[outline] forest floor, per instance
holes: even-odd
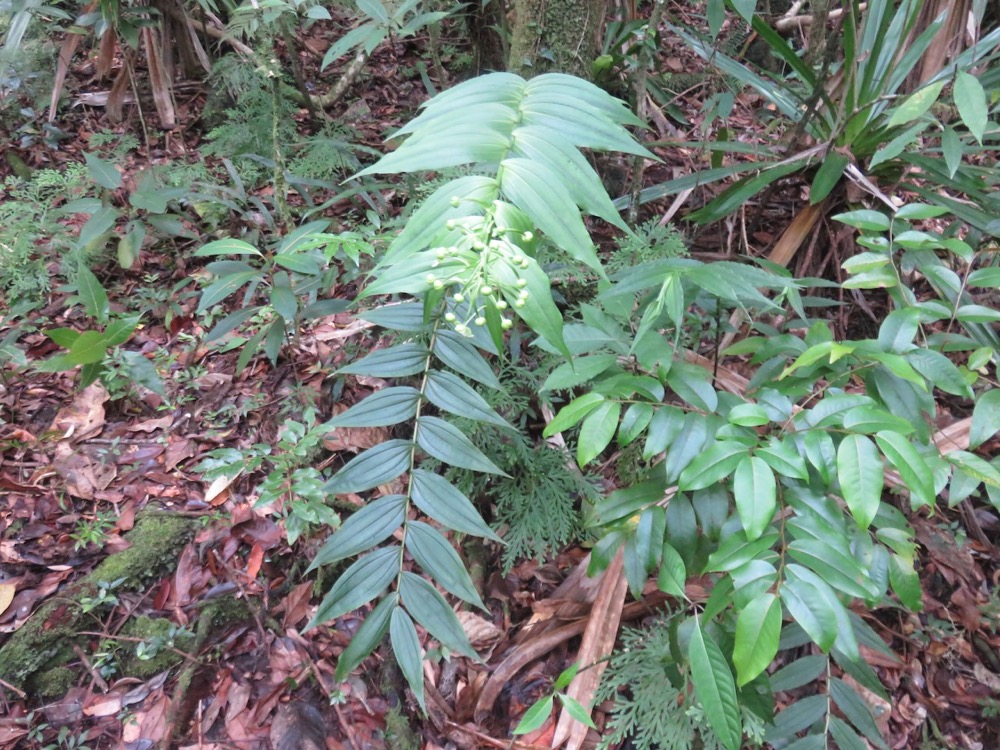
[[[574,545],[543,561],[523,560],[503,576],[496,556],[488,562],[485,597],[493,616],[464,615],[463,624],[483,663],[457,658],[427,663],[428,715],[422,719],[398,674],[380,651],[344,684],[334,682],[335,661],[360,623],[351,615],[304,633],[325,581],[305,568],[328,533],[315,523],[289,544],[283,505],[256,505],[268,451],[294,423],[306,424],[310,409],[322,420],[380,386],[369,379],[350,382],[335,394],[330,376],[338,366],[381,342],[346,311],[309,324],[275,367],[259,357],[237,373],[238,351],[219,351],[200,342],[208,326],[196,314],[190,279],[200,271],[188,254],[205,240],[197,236],[143,249],[134,267],[101,274],[114,311],[143,296],[156,302],[128,345],[157,363],[167,389],[163,395],[122,383],[117,393],[98,383],[80,390],[77,372],[48,373],[6,364],[0,374],[0,664],[0,748],[261,748],[498,747],[549,747],[555,722],[513,743],[510,733],[526,710],[576,658],[582,632],[613,613],[600,606],[600,591],[579,582],[586,547]],[[873,666],[892,695],[888,703],[871,696],[879,724],[893,749],[1000,748],[1000,561],[997,518],[989,512],[955,510],[913,519],[919,545],[924,612],[862,612],[895,656],[868,652]],[[362,145],[381,151],[385,134],[406,121],[427,92],[419,70],[429,68],[416,41],[381,45],[333,117],[348,119]],[[168,133],[151,127],[138,146],[116,163],[127,185],[135,185],[144,169],[176,160],[199,162],[205,129],[200,119],[208,88],[196,84],[178,95],[179,127]],[[33,170],[82,162],[95,132],[141,132],[134,107],[121,124],[110,124],[100,106],[64,107],[57,122],[67,137],[54,147],[37,138],[15,152]],[[741,235],[762,251],[772,241],[800,197],[792,185],[746,227],[688,233],[695,253],[734,255],[732,236]],[[31,360],[42,360],[59,349],[42,330],[79,323],[80,310],[58,286],[27,315],[30,328],[19,340]],[[698,142],[705,86],[694,84],[671,102],[686,123],[661,110],[650,138]],[[691,172],[704,163],[705,153],[690,147],[656,147],[662,163],[648,168],[647,185]],[[310,459],[329,467],[367,446],[364,429],[323,437]],[[105,87],[84,55],[72,64],[65,89],[69,102]],[[686,48],[668,41],[661,52],[664,69],[688,73],[702,66]],[[355,196],[331,204],[324,214],[345,229],[368,208]],[[742,93],[728,122],[730,130],[752,130],[759,99]],[[245,470],[212,475],[205,454],[222,449]],[[657,600],[626,604],[623,618],[636,623],[656,612]],[[305,55],[306,75],[323,89],[343,66],[318,74],[317,60]],[[317,24],[309,42],[323,50],[335,32],[331,24]],[[16,299],[0,305],[0,341],[8,332]],[[644,206],[644,218],[658,219],[673,201],[666,199]],[[456,56],[467,51],[446,29],[445,40]],[[602,728],[607,706],[596,707],[594,721]],[[304,109],[297,116],[304,131],[312,126]],[[603,481],[611,488],[617,481],[610,467]],[[816,271],[814,258],[798,272]],[[340,293],[356,292],[350,280]]]

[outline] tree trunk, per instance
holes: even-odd
[[[528,77],[550,71],[564,72],[587,78],[591,78],[591,65],[599,50],[607,0],[514,0],[514,17],[512,21],[511,47],[508,63],[509,71]]]

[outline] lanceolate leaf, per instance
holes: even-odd
[[[714,641],[707,637],[697,619],[692,631],[688,654],[695,693],[704,710],[709,725],[727,750],[739,750],[742,742],[742,727],[733,676],[722,652]]]
[[[810,584],[800,580],[787,580],[780,588],[781,599],[793,618],[809,636],[824,652],[828,652],[837,639],[837,620],[823,596]]]
[[[664,543],[662,553],[662,560],[657,580],[658,588],[665,593],[683,599],[687,598],[685,591],[686,575],[686,568],[683,560],[678,552],[670,544]]]
[[[419,390],[409,386],[397,386],[383,389],[363,399],[329,421],[326,426],[333,428],[344,427],[371,427],[395,425],[410,419],[415,415],[420,396]]]
[[[933,506],[935,501],[934,478],[928,463],[905,437],[894,431],[882,431],[876,434],[876,441],[883,454],[896,469],[910,491],[911,505],[915,508],[923,506]]]
[[[422,469],[415,469],[412,473],[412,498],[417,507],[426,514],[450,529],[490,539],[494,541],[501,541],[485,522],[467,497],[441,476]]]
[[[982,143],[984,134],[988,121],[987,97],[982,85],[976,77],[966,71],[957,71],[953,94],[956,105],[963,122],[977,140]]]
[[[429,352],[422,344],[410,342],[378,350],[338,370],[338,374],[347,374],[377,377],[402,377],[415,374],[425,369]]]
[[[450,593],[484,610],[486,609],[467,572],[464,563],[447,540],[431,526],[417,521],[412,521],[407,525],[406,538],[406,547],[420,566],[438,583]]]
[[[422,709],[426,711],[424,700],[424,682],[422,666],[423,656],[418,635],[411,619],[402,609],[397,607],[393,609],[390,621],[390,635],[393,652],[401,670]]]
[[[113,164],[98,157],[90,153],[84,152],[84,156],[90,175],[99,186],[111,190],[115,190],[122,186],[122,175],[118,171]]]
[[[421,416],[418,421],[416,431],[418,445],[430,455],[450,465],[474,471],[508,476],[488,458],[455,426],[437,417]]]
[[[321,565],[330,564],[365,551],[385,540],[400,527],[405,519],[406,495],[388,495],[369,503],[350,516],[343,524],[326,542],[316,555],[308,570],[312,570]]]
[[[569,360],[571,355],[563,336],[563,319],[553,300],[549,277],[540,267],[535,259],[525,255],[526,266],[516,270],[506,261],[499,261],[491,264],[491,271],[494,278],[503,288],[505,300],[530,327],[555,347]],[[523,289],[529,295],[525,298],[520,297],[519,282],[522,278],[525,285]]]
[[[371,489],[398,477],[409,468],[413,445],[408,441],[396,439],[388,441],[363,452],[350,461],[324,485],[324,490],[332,494],[356,493]]]
[[[974,449],[993,437],[1000,429],[1000,389],[993,389],[982,393],[976,401],[969,431],[969,443],[970,449]]]
[[[733,491],[738,512],[748,539],[752,541],[760,536],[770,523],[776,508],[776,481],[770,468],[762,459],[755,457],[745,457],[740,460],[734,476]]]
[[[330,621],[360,607],[378,596],[392,581],[398,574],[401,561],[400,547],[391,546],[377,550],[360,558],[344,572],[324,598],[312,619],[310,626]]]
[[[875,444],[869,439],[860,435],[849,435],[842,440],[837,453],[837,466],[842,495],[857,523],[863,529],[867,529],[877,513],[881,500],[883,485],[883,466]]]
[[[513,429],[510,425],[491,408],[488,403],[460,378],[450,373],[430,369],[427,374],[427,381],[424,395],[435,405],[448,412],[462,417]]]
[[[501,191],[512,203],[525,212],[540,229],[562,250],[602,274],[604,274],[589,235],[572,198],[565,188],[563,180],[544,164],[521,158],[510,158],[502,162],[499,180]]]
[[[586,417],[581,427],[578,441],[577,460],[579,465],[583,467],[603,451],[611,441],[616,431],[621,410],[620,403],[612,401],[605,401]]]
[[[748,450],[746,445],[735,441],[718,441],[694,459],[681,474],[677,484],[681,490],[687,491],[705,488],[720,481],[730,475],[745,456]]]
[[[359,628],[354,637],[338,659],[335,679],[339,682],[345,681],[353,669],[379,645],[390,626],[390,619],[392,612],[398,607],[398,597],[397,593],[392,593],[382,600],[367,617]],[[310,626],[317,624],[313,622]]]
[[[773,660],[777,652],[781,626],[781,603],[774,594],[764,593],[752,600],[741,612],[737,621],[733,655],[733,662],[736,668],[739,686],[743,686],[761,674]]]
[[[470,341],[452,330],[438,330],[432,349],[436,357],[449,367],[459,373],[495,390],[500,390],[502,387],[492,368]]]
[[[419,576],[408,571],[402,573],[399,585],[399,594],[409,614],[443,645],[452,651],[478,661],[479,659],[468,640],[454,612],[440,593],[429,583]]]
[[[97,278],[90,269],[82,265],[77,270],[77,291],[88,315],[102,323],[106,321],[109,313],[109,305],[107,293]]]

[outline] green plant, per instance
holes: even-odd
[[[476,164],[475,173],[455,178],[437,189],[411,217],[378,266],[366,294],[404,293],[421,295],[425,301],[379,308],[364,314],[367,319],[405,335],[403,341],[341,369],[340,373],[415,379],[418,385],[385,388],[332,419],[330,427],[379,426],[406,423],[412,428],[409,439],[393,439],[363,452],[340,469],[325,487],[332,494],[367,491],[406,474],[402,493],[379,497],[351,516],[318,553],[313,568],[365,553],[340,576],[319,607],[312,626],[340,616],[384,594],[338,662],[337,675],[341,680],[389,633],[398,662],[418,701],[423,704],[421,653],[413,619],[422,624],[448,651],[476,657],[451,609],[435,587],[404,566],[403,549],[448,592],[479,607],[484,606],[458,554],[436,526],[409,517],[411,507],[446,529],[499,541],[469,499],[447,479],[421,465],[418,450],[450,466],[503,476],[504,472],[449,421],[428,413],[429,408],[509,429],[509,425],[458,373],[492,389],[498,380],[481,352],[498,352],[514,311],[567,355],[561,316],[552,299],[548,278],[533,256],[540,230],[565,252],[603,274],[578,207],[624,228],[597,176],[577,148],[615,149],[647,155],[621,125],[638,122],[626,109],[595,86],[567,76],[545,75],[528,82],[512,74],[494,74],[459,85],[426,104],[423,114],[400,131],[409,138],[396,150],[360,174],[412,172]],[[402,526],[404,545],[378,546]]]
[[[116,606],[119,602],[118,598],[112,591],[125,582],[125,578],[120,578],[113,581],[98,581],[98,591],[92,596],[87,596],[81,597],[80,601],[81,611],[87,613],[104,606]]]
[[[355,558],[321,602],[311,626],[337,617],[381,597],[336,665],[341,680],[389,633],[397,659],[419,702],[423,701],[420,645],[413,619],[451,651],[475,657],[441,593],[409,568],[403,551],[444,590],[476,606],[483,604],[453,546],[435,526],[413,518],[416,510],[446,529],[497,540],[468,496],[422,461],[422,453],[457,468],[503,475],[490,448],[479,450],[459,425],[428,413],[431,409],[504,427],[506,421],[455,371],[487,389],[498,386],[487,356],[500,356],[515,313],[537,336],[533,346],[568,360],[550,373],[541,390],[564,403],[543,434],[565,433],[581,467],[598,459],[613,442],[624,448],[641,441],[645,472],[640,481],[597,500],[587,517],[595,537],[590,572],[600,571],[622,549],[627,586],[638,598],[649,576],[679,604],[667,637],[678,692],[694,689],[689,706],[703,740],[733,750],[773,720],[765,736],[771,743],[813,747],[885,745],[855,684],[886,695],[859,646],[888,650],[849,605],[921,607],[913,534],[904,512],[882,497],[887,483],[908,498],[910,512],[933,512],[937,494],[949,482],[1000,488],[998,468],[970,451],[945,452],[934,442],[935,388],[968,400],[979,386],[977,432],[985,440],[997,431],[992,384],[914,339],[945,346],[951,337],[920,329],[946,320],[968,326],[995,319],[982,310],[965,310],[964,290],[972,281],[992,290],[993,270],[947,279],[956,296],[917,308],[905,274],[893,274],[901,307],[887,316],[876,339],[836,341],[827,322],[809,316],[800,288],[817,283],[745,264],[662,256],[606,277],[579,209],[627,230],[578,147],[645,153],[621,126],[636,120],[596,87],[566,76],[544,75],[529,81],[497,73],[459,85],[435,98],[402,131],[403,145],[360,174],[410,172],[474,165],[424,199],[376,267],[365,294],[415,295],[417,301],[376,308],[362,316],[401,335],[401,340],[341,369],[341,374],[414,380],[382,389],[331,420],[330,427],[407,427],[346,463],[324,487],[331,494],[366,492],[395,481],[395,492],[373,498],[328,539],[312,567]],[[704,336],[699,317],[740,309],[749,321],[749,336],[720,354],[749,357],[750,381],[721,389],[722,376],[681,346]],[[593,273],[599,291],[575,310],[579,321],[565,324],[537,255],[539,234]],[[961,244],[900,233],[868,244],[887,249],[865,273],[897,265],[932,273],[941,248],[975,261]],[[774,717],[775,692],[815,683],[812,696],[795,694]],[[997,355],[992,342],[972,338],[979,366]],[[709,596],[692,600],[685,584],[689,575],[698,576]],[[933,216],[924,207],[904,210],[900,222]],[[778,657],[785,666],[768,675]]]
[[[272,363],[276,361],[286,337],[297,336],[302,322],[347,309],[347,302],[339,299],[320,299],[320,292],[329,288],[336,278],[337,270],[334,260],[349,260],[357,268],[362,254],[372,254],[372,247],[357,234],[348,232],[337,235],[325,233],[330,220],[318,220],[306,224],[291,232],[265,254],[248,242],[238,239],[222,239],[207,244],[195,251],[194,256],[229,258],[210,262],[205,269],[218,278],[203,290],[197,309],[199,313],[206,312],[244,287],[243,307],[216,324],[205,337],[206,342],[216,341],[259,315],[262,319],[260,327],[244,344],[237,366],[239,372],[262,349]],[[260,287],[267,288],[267,305],[249,305]]]
[[[590,712],[576,700],[564,692],[581,668],[578,663],[572,665],[559,674],[552,687],[553,693],[542,698],[528,709],[515,729],[512,734],[527,734],[534,731],[542,726],[551,714],[554,704],[554,700],[558,699],[563,708],[576,720],[596,730],[596,726],[590,717]]]
[[[70,536],[74,541],[74,550],[80,550],[92,545],[101,545],[104,541],[107,534],[114,526],[114,521],[110,514],[104,513],[97,513],[92,519],[82,519],[78,522],[74,531]]]
[[[885,0],[867,3],[865,9],[855,0],[845,5],[840,34],[829,39],[830,56],[836,51],[835,39],[842,39],[842,58],[826,60],[814,68],[759,15],[753,15],[754,2],[730,2],[789,71],[785,76],[754,69],[712,47],[710,43],[683,29],[674,29],[696,52],[742,86],[752,88],[774,107],[788,126],[779,148],[761,144],[753,148],[759,159],[722,166],[713,161],[713,169],[644,190],[643,202],[699,184],[749,172],[688,218],[701,222],[715,221],[729,214],[779,180],[811,171],[810,204],[819,204],[847,181],[883,200],[877,182],[895,184],[907,172],[908,188],[923,182],[931,196],[941,187],[971,196],[980,208],[967,207],[962,218],[986,231],[990,221],[988,188],[996,181],[978,166],[963,162],[963,155],[985,152],[985,141],[995,137],[987,129],[990,103],[983,86],[996,86],[995,76],[976,78],[973,71],[989,66],[998,53],[1000,29],[989,34],[906,97],[902,95],[904,85],[944,22],[940,17],[912,38],[922,3],[910,0],[898,4]],[[965,130],[958,129],[932,108],[952,82],[952,97]],[[748,151],[742,143],[720,142],[713,147],[736,155]]]

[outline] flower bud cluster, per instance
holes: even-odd
[[[491,266],[499,261],[514,269],[526,270],[531,262],[516,245],[484,224],[474,229],[461,221],[449,219],[445,225],[451,232],[458,228],[467,234],[465,251],[456,246],[431,248],[434,259],[430,266],[435,270],[445,262],[453,269],[455,260],[465,266],[465,270],[442,277],[433,272],[426,274],[425,281],[431,289],[444,292],[452,303],[444,318],[459,334],[471,336],[472,327],[486,326],[488,309],[500,312],[501,327],[506,331],[513,326],[513,320],[503,314],[510,307],[523,308],[530,297],[527,280],[519,277],[514,285],[499,283],[490,273]],[[520,233],[520,239],[528,243],[534,239],[533,232]],[[469,249],[475,251],[475,256],[470,256]],[[455,205],[458,199],[454,198],[451,205]]]

